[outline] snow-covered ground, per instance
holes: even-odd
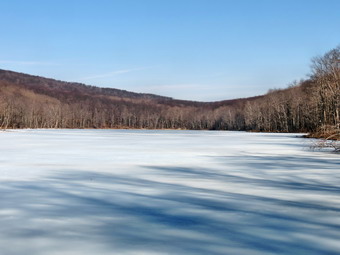
[[[61,254],[65,255],[122,254],[251,254],[340,254],[340,158],[338,154],[309,150],[309,140],[300,138],[295,134],[266,134],[234,132],[183,131],[89,130],[14,130],[0,133],[0,255],[21,255],[25,254],[42,255]]]

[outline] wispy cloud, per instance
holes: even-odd
[[[149,69],[151,67],[142,67],[138,68],[134,68],[128,69],[116,70],[111,72],[100,74],[95,75],[81,78],[80,80],[86,81],[84,80],[90,80],[104,78],[112,77],[117,75],[129,73],[136,71],[145,70],[145,69]]]
[[[184,84],[165,84],[161,85],[147,86],[148,89],[165,89],[169,90],[186,89],[193,89],[209,87],[209,85],[199,84],[188,84],[182,83]]]
[[[20,61],[14,60],[16,61],[10,60],[0,60],[0,64],[17,65],[33,66],[36,65],[58,65],[58,64],[50,62],[34,61]]]
[[[151,86],[146,85],[138,88],[138,89],[134,90],[141,93],[149,93],[161,95],[170,97],[178,99],[188,100],[205,101],[213,101],[214,99],[212,94],[213,92],[211,84],[198,83],[176,83],[172,84],[149,85]]]

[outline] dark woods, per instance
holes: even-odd
[[[141,94],[113,89],[106,89],[74,83],[69,83],[7,71],[0,70],[0,128],[4,129],[9,128],[135,128],[158,129],[198,129],[221,130],[245,130],[279,132],[319,132],[339,129],[340,75],[340,46],[322,56],[312,59],[311,75],[309,79],[293,83],[289,88],[280,90],[272,90],[265,95],[256,97],[208,103],[175,100],[170,98],[147,94]]]

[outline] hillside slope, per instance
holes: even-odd
[[[193,102],[173,99],[156,95],[130,92],[122,90],[107,88],[102,88],[76,83],[71,83],[5,70],[0,70],[0,128],[21,128],[25,127],[32,128],[114,128],[122,127],[137,128],[180,128],[182,120],[178,120],[184,113],[181,111],[180,116],[175,116],[169,117],[184,109],[194,109],[198,107],[205,107],[208,103]],[[184,128],[194,128],[192,126]]]
[[[136,93],[122,90],[89,86],[83,84],[66,82],[4,70],[0,70],[0,128],[132,128],[165,129],[199,129],[222,130],[249,130],[271,132],[291,132],[338,133],[340,120],[340,67],[336,64],[340,57],[340,46],[324,54],[324,56],[313,59],[312,72],[310,79],[295,83],[286,89],[273,90],[263,96],[215,102],[198,102],[179,100],[150,94]]]

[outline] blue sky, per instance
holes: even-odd
[[[87,84],[163,95],[181,99],[211,101],[251,96],[265,93],[271,88],[285,88],[291,81],[306,77],[309,73],[310,59],[315,56],[320,55],[340,44],[340,0],[334,0],[276,0],[233,0],[91,0],[43,0],[1,0],[0,5],[0,29],[1,33],[0,48],[0,68],[69,81],[75,81]]]

